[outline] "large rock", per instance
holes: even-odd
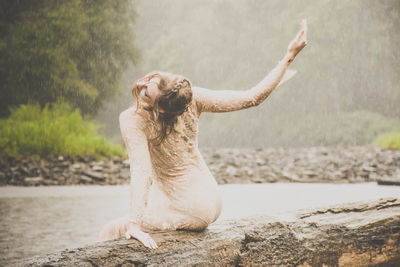
[[[135,240],[129,240],[121,239],[98,243],[82,248],[66,250],[43,257],[38,257],[18,263],[25,266],[193,266],[315,266],[400,266],[400,200],[391,198],[370,202],[356,203],[314,210],[302,211],[291,214],[282,214],[275,217],[260,216],[238,220],[222,221],[211,225],[205,231],[199,232],[175,231],[156,231],[151,234],[160,247],[155,250],[149,250]]]

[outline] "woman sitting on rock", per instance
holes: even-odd
[[[256,106],[263,102],[278,84],[282,81],[287,68],[297,55],[306,45],[306,36],[307,30],[306,21],[302,20],[300,31],[288,47],[287,53],[274,69],[260,82],[251,89],[244,91],[235,91],[229,90],[215,91],[193,86],[187,78],[181,76],[163,72],[157,72],[149,74],[137,82],[132,91],[137,103],[136,109],[130,108],[122,112],[119,118],[121,131],[128,153],[130,164],[131,184],[131,208],[128,216],[111,222],[104,226],[100,234],[100,240],[116,239],[124,236],[128,239],[135,238],[149,248],[157,248],[157,244],[146,231],[153,230],[202,230],[217,219],[221,212],[222,206],[220,193],[215,179],[209,170],[198,148],[198,121],[202,112],[229,112],[248,108]],[[288,79],[287,74],[284,79]]]

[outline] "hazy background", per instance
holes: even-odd
[[[247,90],[261,81],[285,54],[288,45],[297,33],[301,19],[306,18],[308,22],[308,45],[290,67],[298,71],[295,77],[274,91],[265,102],[256,108],[223,114],[203,114],[200,121],[199,147],[261,147],[339,145],[368,145],[379,135],[400,129],[400,0],[394,0],[208,0],[138,0],[134,1],[80,0],[56,1],[0,0],[0,34],[6,38],[0,38],[0,110],[6,110],[7,105],[26,103],[31,98],[44,105],[53,101],[60,95],[66,97],[86,115],[95,115],[96,120],[104,125],[104,131],[109,139],[122,144],[118,122],[119,113],[134,103],[130,92],[136,80],[150,71],[161,70],[185,75],[197,86],[213,89]],[[93,196],[91,187],[78,188],[86,198],[80,198],[67,187],[69,197],[63,197],[59,187],[48,187],[46,192],[60,197],[32,198],[26,193],[7,199],[15,191],[5,188],[0,194],[3,198],[0,202],[1,219],[0,247],[4,251],[0,263],[70,246],[93,239],[103,224],[125,212],[119,202],[129,203],[119,191],[96,191],[100,196]],[[92,142],[94,133],[79,138],[67,135],[69,128],[80,133],[96,127],[81,123],[77,115],[72,118],[74,128],[67,126],[62,115],[60,121],[44,115],[44,122],[32,131],[32,127],[16,127],[24,146],[18,152],[36,152],[27,141],[42,145],[28,135],[33,132],[44,140],[51,139],[52,145],[43,154],[66,155],[57,149],[59,144],[71,151],[84,155],[79,148],[88,143],[90,149],[99,145]],[[276,188],[274,183],[272,191],[284,198],[278,206],[296,203],[321,204],[320,200],[348,201],[346,194],[330,198],[320,185],[297,184]],[[351,199],[366,199],[397,195],[391,191],[383,196],[378,190],[392,189],[373,184],[366,187],[367,191],[348,187]],[[247,192],[250,200],[262,196],[272,197],[267,191]],[[12,132],[4,138],[0,133],[0,144],[16,143],[10,137],[17,135]],[[238,211],[238,204],[227,200],[234,211]],[[14,119],[8,124],[0,125],[0,130],[14,124]],[[338,185],[329,185],[328,190],[331,194]],[[8,96],[18,91],[17,95],[9,101]],[[304,199],[300,201],[295,192],[300,192]],[[238,196],[238,191],[231,190],[231,196]],[[311,190],[304,195],[303,185]],[[110,100],[111,95],[119,91],[119,95]],[[239,211],[248,211],[249,203]],[[240,184],[240,194],[247,195]],[[26,238],[20,240],[21,228]],[[98,198],[103,200],[100,211]],[[28,191],[42,188],[29,187]],[[64,214],[72,214],[66,220]],[[51,226],[43,228],[44,222]],[[82,219],[83,224],[75,220]]]
[[[141,56],[136,66],[132,66],[124,75],[125,92],[98,114],[97,119],[107,125],[105,133],[118,142],[119,132],[117,119],[119,112],[134,102],[129,92],[136,79],[153,70],[161,70],[182,74],[191,79],[194,85],[217,90],[221,89],[244,90],[258,83],[277,63],[284,56],[287,46],[297,32],[302,17],[308,20],[308,45],[298,56],[290,68],[299,71],[294,78],[274,91],[265,102],[256,108],[223,114],[205,114],[201,117],[199,140],[199,146],[232,146],[249,147],[272,146],[304,146],[344,144],[368,144],[381,133],[400,129],[400,52],[399,48],[400,34],[400,0],[379,1],[371,0],[270,1],[252,0],[174,0],[170,1],[154,0],[135,0],[137,15],[135,28],[136,40]]]

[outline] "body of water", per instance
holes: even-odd
[[[69,248],[87,245],[98,241],[98,235],[102,226],[110,220],[126,215],[129,211],[129,185],[124,186],[58,186],[36,187],[0,187],[0,209],[1,213],[0,224],[0,265],[6,265],[20,259],[49,253]],[[379,186],[374,183],[354,184],[314,184],[292,183],[276,183],[272,184],[234,184],[220,185],[223,201],[223,209],[218,221],[256,215],[256,214],[273,215],[288,211],[357,201],[376,200],[382,197],[393,197],[400,198],[400,187],[390,186]]]

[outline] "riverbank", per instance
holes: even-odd
[[[400,179],[400,151],[384,149],[370,146],[355,146],[353,147],[324,147],[290,148],[201,148],[200,150],[208,166],[219,184],[244,183],[304,182],[346,183],[372,182],[384,178],[391,178]],[[62,157],[46,158],[0,159],[0,185],[34,186],[51,185],[117,185],[129,183],[129,161],[119,157],[115,157],[101,161],[95,161],[89,158],[82,158],[77,161]]]

